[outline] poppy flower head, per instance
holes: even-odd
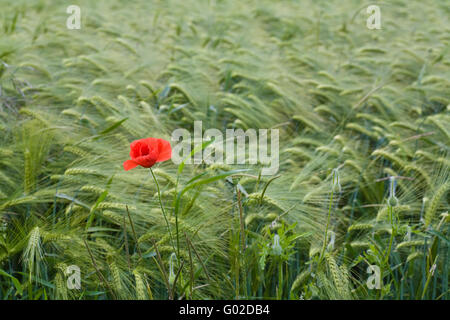
[[[142,139],[133,141],[130,145],[130,156],[131,160],[128,160],[123,163],[124,169],[127,171],[139,166],[143,167],[148,168],[152,167],[155,163],[165,161],[171,158],[171,147],[169,142],[163,139],[153,138]]]

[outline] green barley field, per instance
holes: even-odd
[[[450,9],[446,0],[423,1],[411,0],[374,1],[340,0],[321,1],[305,0],[180,0],[124,1],[0,0],[0,298],[9,300],[106,299],[310,299],[449,300],[450,104]],[[279,170],[273,175],[262,175],[263,163],[176,163],[170,160],[125,171],[122,164],[129,158],[131,141],[151,137],[171,140],[172,132],[181,128],[193,133],[195,120],[202,123],[203,132],[208,129],[279,130]],[[371,4],[380,8],[380,29],[368,28]],[[73,20],[69,5],[80,7],[80,29],[69,28]],[[203,154],[211,143],[191,144],[191,155]]]

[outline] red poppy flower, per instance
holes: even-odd
[[[123,164],[124,169],[127,171],[134,168],[139,165],[143,167],[148,168],[152,167],[155,163],[165,161],[171,158],[172,149],[169,142],[163,139],[153,138],[147,138],[134,141],[131,143],[130,148],[131,149],[130,154],[131,160],[126,160]]]

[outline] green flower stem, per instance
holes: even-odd
[[[159,184],[153,171],[151,167],[150,170],[156,185],[157,189],[160,206],[164,217],[169,234],[172,246],[174,249],[175,251],[175,248],[171,231],[168,219],[163,205],[162,202],[161,194]],[[178,237],[178,231],[177,233],[177,239]]]

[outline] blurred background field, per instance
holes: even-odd
[[[450,9],[446,0],[420,1],[394,0],[389,2],[264,0],[234,1],[220,0],[148,1],[0,1],[0,299],[444,299],[448,299],[449,220],[450,72]],[[156,186],[148,170],[123,171],[122,164],[128,157],[130,141],[150,136],[168,139],[175,128],[185,128],[192,132],[194,121],[202,120],[204,128],[280,129],[280,169],[275,178],[260,176],[260,166],[186,165],[183,171],[169,161],[154,167],[175,241],[170,237],[160,208]],[[368,30],[366,8],[373,3],[381,8],[381,30]],[[66,26],[68,5],[81,7],[81,30],[69,30]],[[67,266],[77,265],[81,272],[81,290],[67,288]],[[370,288],[368,266],[379,266],[381,288]],[[388,201],[390,181],[395,184],[397,201]],[[249,170],[238,174],[229,171],[244,168]],[[194,176],[202,184],[192,186]],[[405,177],[389,181],[388,176]]]

